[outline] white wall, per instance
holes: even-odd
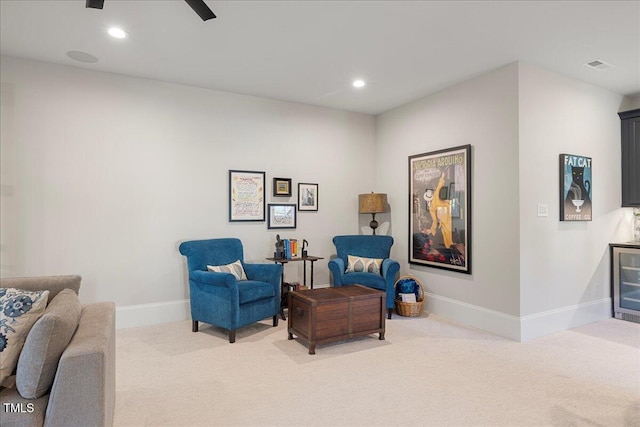
[[[622,96],[525,64],[515,63],[378,116],[376,128],[380,187],[388,193],[392,205],[396,243],[395,255],[401,262],[401,271],[419,278],[428,291],[427,305],[430,310],[461,322],[511,338],[524,341],[610,316],[608,242],[628,240],[629,228],[628,214],[620,206],[620,123],[617,113],[625,101]],[[472,275],[453,273],[408,264],[408,223],[407,156],[465,144],[473,145]],[[558,155],[563,152],[591,156],[594,163],[594,218],[592,222],[570,223],[558,222],[559,178]],[[537,217],[537,204],[548,204],[549,217]],[[387,166],[404,164],[402,169]]]
[[[1,57],[2,96],[2,276],[73,274],[83,275],[82,301],[112,300],[120,307],[159,303],[158,310],[174,301],[183,308],[188,295],[185,261],[176,248],[183,240],[220,237],[237,237],[243,240],[246,261],[261,262],[273,254],[275,235],[308,239],[310,254],[326,257],[315,265],[315,282],[329,283],[328,259],[335,251],[330,238],[336,234],[358,234],[357,194],[368,191],[374,179],[374,116],[245,96],[69,67]],[[296,203],[297,182],[319,183],[319,212],[299,212],[297,230],[267,230],[267,223],[228,223],[228,169],[267,171],[267,202]],[[292,177],[294,198],[275,198],[271,196],[272,177]],[[287,279],[301,280],[302,265],[287,265]]]
[[[271,177],[291,177],[296,182],[319,182],[319,213],[299,212],[297,230],[279,234],[310,240],[310,252],[326,259],[316,264],[316,284],[329,283],[327,263],[333,252],[332,235],[358,233],[371,219],[357,214],[357,194],[372,191],[387,192],[391,211],[377,217],[395,239],[392,255],[401,262],[401,274],[416,275],[428,292],[427,310],[515,340],[524,340],[609,316],[608,242],[628,240],[630,215],[620,205],[620,125],[616,112],[638,102],[522,63],[509,65],[376,117],[54,65],[2,57],[1,166],[1,276],[60,274],[74,273],[83,275],[82,301],[113,300],[118,306],[120,327],[185,317],[188,294],[185,263],[176,249],[181,240],[233,236],[243,239],[247,261],[261,262],[272,253],[276,231],[267,230],[265,223],[228,223],[228,169],[262,170],[267,172],[267,201],[294,203],[296,199],[271,198]],[[408,264],[408,156],[465,144],[472,144],[472,275],[467,275]],[[561,151],[594,157],[594,220],[588,223],[562,223],[558,221],[558,155]],[[287,279],[301,280],[302,265],[286,266]],[[536,217],[536,205],[549,204],[549,217]]]
[[[524,196],[520,198],[521,308],[524,339],[570,328],[586,321],[610,317],[610,286],[609,242],[630,241],[629,222],[625,209],[621,209],[620,154],[620,121],[617,113],[624,101],[622,96],[527,64],[520,64],[520,193]],[[559,156],[561,152],[592,157],[593,183],[593,220],[588,222],[559,222]],[[550,217],[537,217],[537,204],[548,204]]]
[[[622,103],[619,110],[620,112],[633,110],[636,109],[640,109],[640,95],[636,95],[638,96],[630,97],[626,97]]]
[[[519,251],[518,132],[518,69],[515,63],[378,116],[376,131],[378,156],[378,186],[389,194],[389,201],[393,208],[394,255],[401,263],[401,273],[417,276],[429,294],[427,305],[430,310],[476,326],[511,337],[508,327],[516,331],[519,312]],[[408,156],[467,144],[472,144],[472,204],[471,275],[452,272],[408,264],[408,218],[409,214],[408,173]]]

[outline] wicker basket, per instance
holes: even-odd
[[[397,299],[395,301],[396,310],[399,315],[407,317],[417,317],[421,315],[424,305],[425,300],[424,295],[424,290],[422,285],[418,279],[413,276],[407,275],[409,276],[402,276],[396,281],[396,285],[401,279],[411,279],[415,281],[419,286],[419,290],[417,298],[418,302],[403,302]]]

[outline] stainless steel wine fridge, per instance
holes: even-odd
[[[640,242],[628,242],[630,243],[610,244],[611,252],[612,289],[613,303],[613,314],[615,318],[640,323]]]

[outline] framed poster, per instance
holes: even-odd
[[[255,171],[247,171],[229,170],[229,221],[265,221],[265,172]]]
[[[296,229],[296,204],[268,204],[268,229]]]
[[[273,196],[291,196],[291,178],[273,178]]]
[[[298,211],[318,211],[318,184],[304,183],[298,183]]]
[[[559,159],[560,175],[560,221],[592,221],[592,159],[589,157],[567,154],[560,154]]]
[[[467,145],[447,149],[409,156],[409,263],[456,271],[467,274],[471,274],[471,145]]]

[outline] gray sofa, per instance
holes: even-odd
[[[51,386],[41,383],[38,370],[33,368],[38,362],[42,365],[43,355],[24,353],[37,347],[27,338],[18,362],[15,386],[0,390],[0,426],[84,426],[112,426],[115,398],[115,305],[111,302],[102,302],[80,306],[76,296],[79,292],[81,276],[52,276],[43,277],[0,279],[0,288],[16,288],[28,291],[49,290],[47,311],[56,304],[59,314],[57,320],[50,323],[54,326],[61,323],[60,317],[65,318],[65,312],[77,311],[77,328],[69,333],[70,340],[66,348],[61,348],[62,353],[59,360],[47,361],[53,382]],[[23,398],[24,390],[40,388],[40,392],[33,395],[46,394],[36,398]],[[78,308],[63,305],[74,298]],[[60,292],[60,297],[51,302]],[[53,339],[51,346],[56,345]],[[35,324],[30,332],[34,332]],[[54,329],[51,333],[55,337]]]

